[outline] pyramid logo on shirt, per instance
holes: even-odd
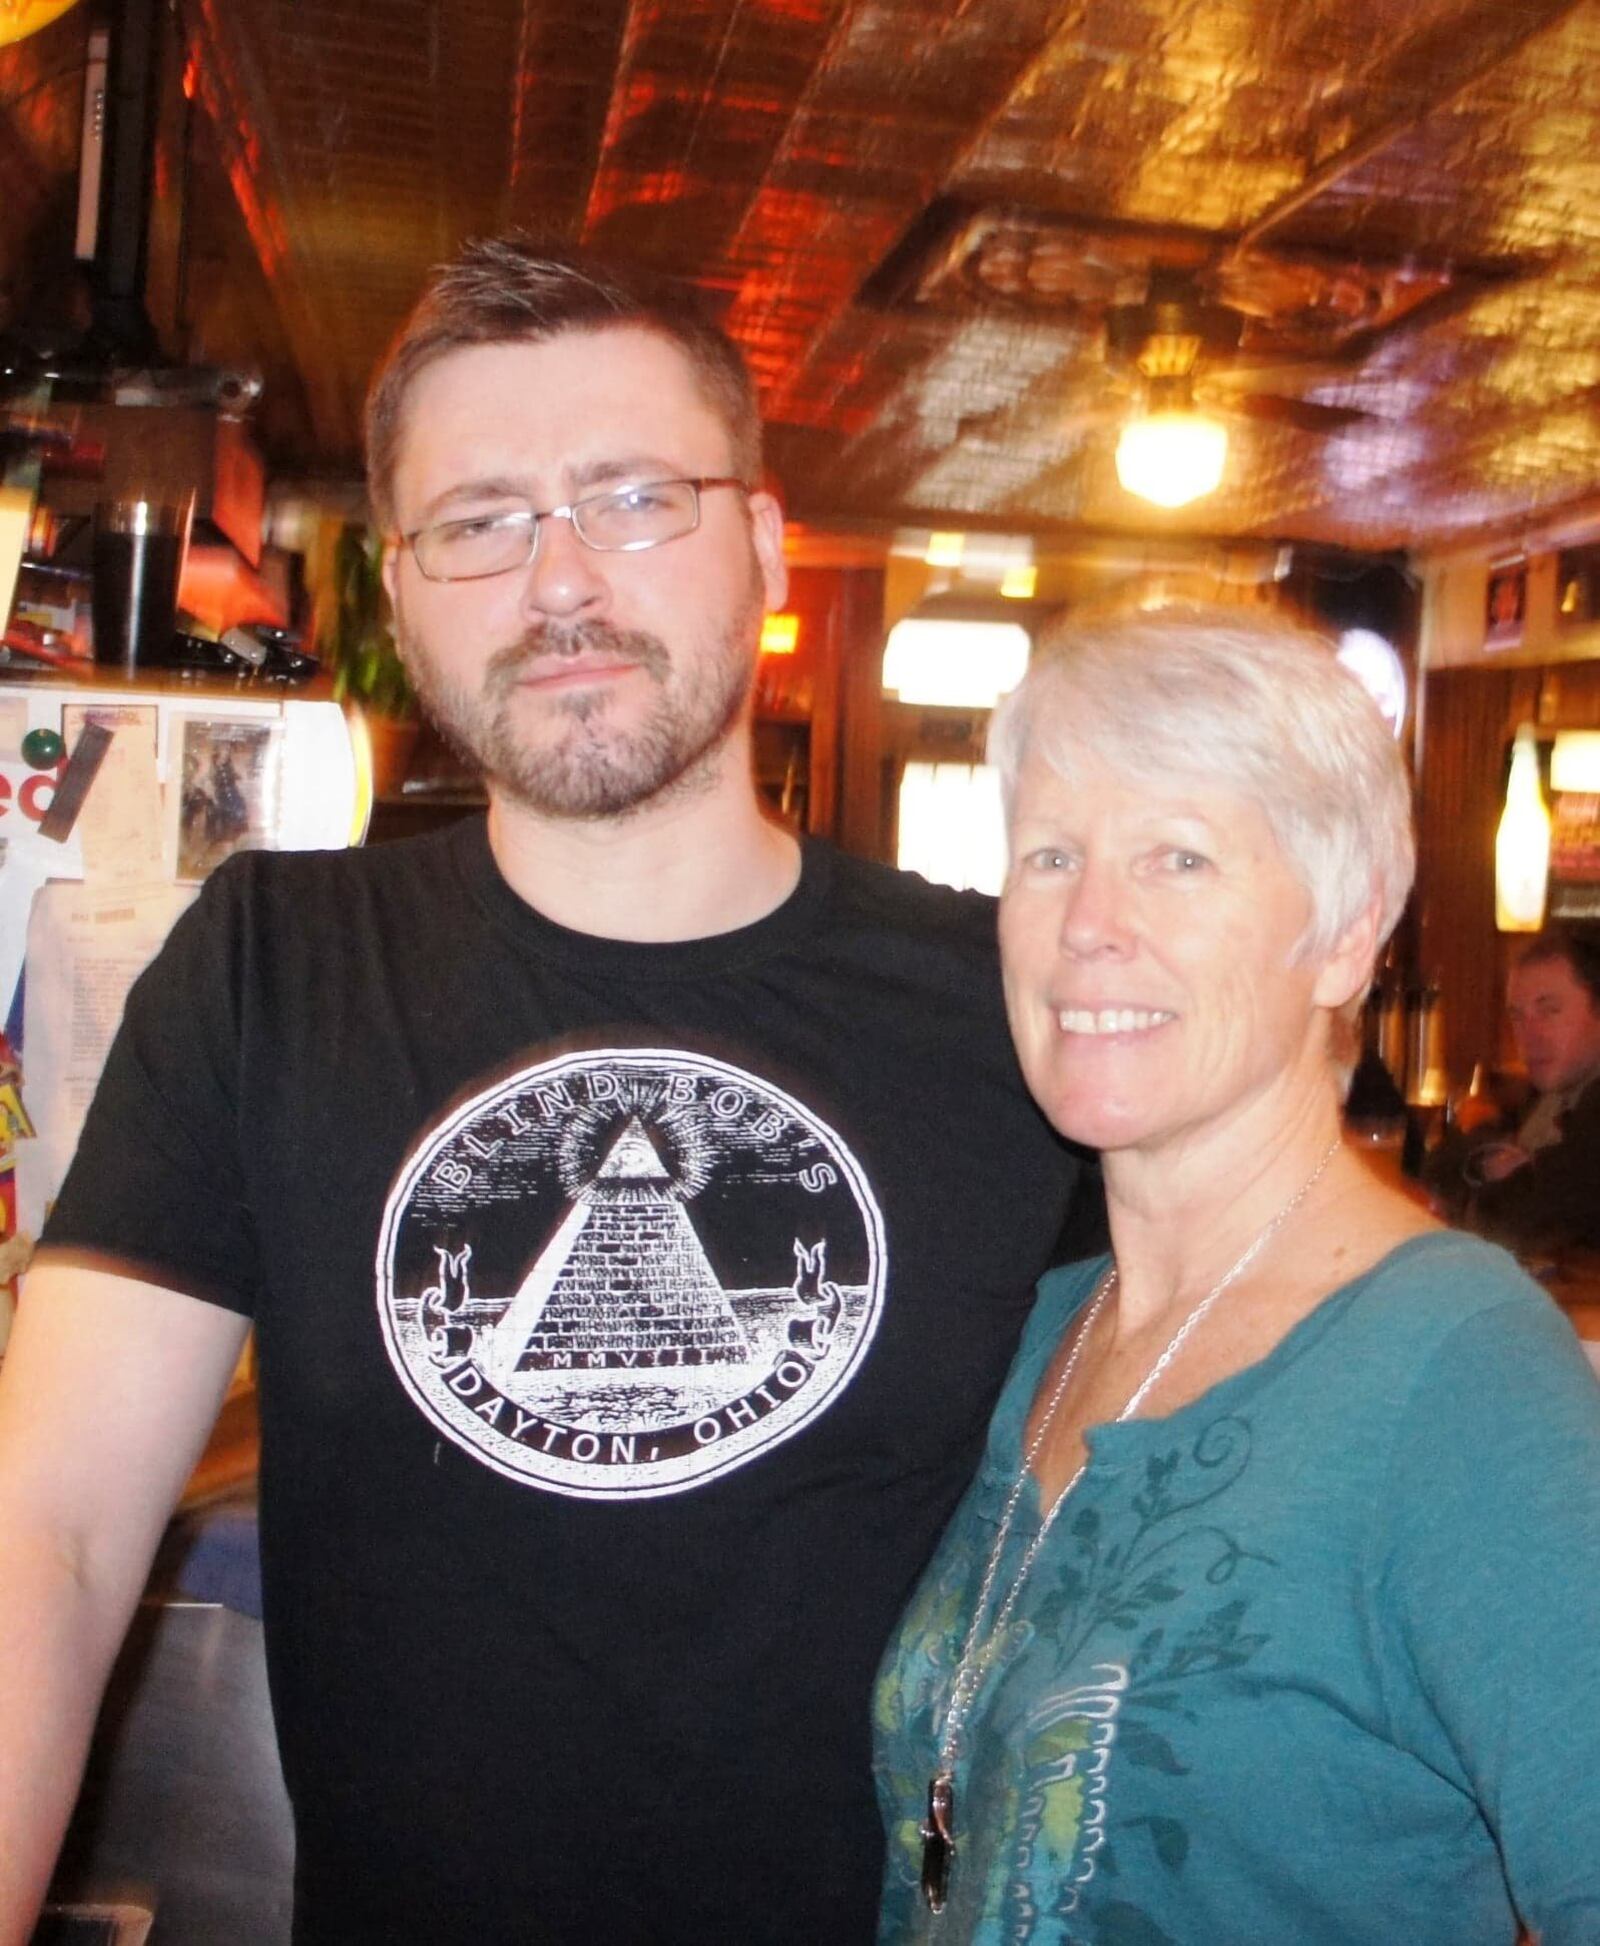
[[[494,1333],[488,1370],[504,1378],[520,1370],[608,1369],[621,1371],[742,1362],[749,1349],[727,1294],[717,1279],[672,1178],[636,1115],[628,1119],[591,1183],[531,1268]]]
[[[836,1130],[775,1081],[701,1052],[668,1047],[575,1047],[488,1078],[420,1131],[387,1199],[376,1264],[378,1321],[394,1371],[413,1402],[439,1432],[504,1477],[557,1494],[626,1501],[691,1490],[761,1458],[829,1411],[863,1365],[881,1318],[886,1269],[882,1216],[863,1168]]]

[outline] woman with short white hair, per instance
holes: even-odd
[[[1340,1144],[1346,1028],[1411,885],[1413,847],[1405,767],[1378,713],[1321,638],[1260,611],[1164,610],[1068,627],[996,716],[990,747],[1004,778],[1011,856],[999,923],[1010,1021],[1028,1085],[1060,1133],[1103,1151],[1113,1255],[1048,1275],[993,1424],[985,1459],[886,1656],[877,1699],[878,1779],[891,1841],[880,1940],[1094,1942],[1094,1946],[1512,1946],[1521,1918],[1547,1946],[1600,1941],[1600,1389],[1560,1313],[1503,1252],[1441,1229]]]

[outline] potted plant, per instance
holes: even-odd
[[[397,649],[382,577],[382,538],[365,525],[346,523],[336,539],[318,633],[319,655],[332,675],[335,697],[364,723],[372,754],[374,796],[379,799],[397,794],[401,788],[420,728],[415,694]]]

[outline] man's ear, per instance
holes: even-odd
[[[788,589],[787,570],[783,549],[784,520],[781,506],[772,494],[762,490],[751,494],[748,501],[753,541],[762,574],[767,611],[773,612],[783,608]]]
[[[396,601],[396,595],[398,544],[391,540],[385,540],[381,562],[381,574],[384,587],[392,607]]]
[[[1372,977],[1379,941],[1380,901],[1375,893],[1364,908],[1339,937],[1323,959],[1314,987],[1313,998],[1315,1003],[1336,1011],[1365,990]]]

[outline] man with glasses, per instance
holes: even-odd
[[[763,615],[785,596],[781,511],[762,483],[756,402],[738,354],[670,287],[512,239],[473,246],[438,276],[378,373],[367,411],[371,488],[402,651],[432,717],[485,775],[488,817],[363,853],[241,856],[221,868],[136,991],[20,1312],[0,1415],[0,1774],[34,1779],[14,1836],[1,1829],[0,1943],[22,1939],[72,1794],[99,1680],[252,1321],[262,1416],[261,1529],[269,1666],[297,1840],[297,1942],[786,1942],[838,1946],[872,1938],[881,1849],[868,1769],[868,1691],[880,1646],[965,1479],[1077,1171],[1021,1093],[1002,1019],[988,905],[800,841],[765,814],[752,779],[751,683]]]

